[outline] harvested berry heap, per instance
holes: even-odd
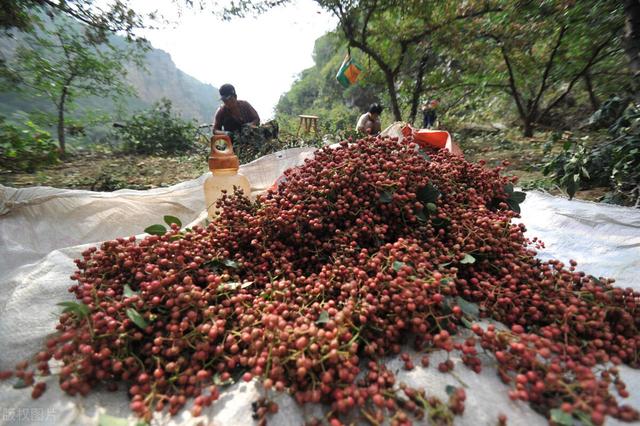
[[[181,231],[176,224],[163,235],[113,240],[85,252],[72,279],[79,282],[70,288],[79,302],[69,302],[53,336],[36,358],[39,374],[49,372],[48,360],[61,360],[60,387],[70,395],[86,394],[101,383],[114,390],[119,383],[127,385],[134,413],[149,419],[154,410],[176,413],[193,397],[192,413],[198,415],[218,397],[220,384],[239,378],[260,380],[267,396],[254,404],[255,415],[264,423],[278,406],[268,398],[270,390],[287,391],[300,403],[316,402],[330,406],[327,420],[334,424],[359,418],[377,424],[390,419],[392,424],[406,424],[426,417],[445,425],[464,410],[465,390],[454,389],[445,403],[398,382],[382,362],[407,344],[424,353],[420,369],[429,367],[429,351],[439,349],[460,354],[465,368],[481,372],[480,355],[496,364],[500,378],[511,386],[509,397],[524,401],[556,423],[603,424],[606,415],[633,422],[639,413],[616,399],[629,395],[615,365],[639,366],[640,331],[639,293],[611,286],[613,281],[588,276],[558,261],[542,262],[532,250],[542,244],[524,237],[525,226],[511,223],[523,195],[513,191],[514,179],[443,151],[425,152],[390,138],[369,138],[320,150],[300,168],[289,170],[283,184],[252,202],[237,193],[219,202],[220,218],[207,226]],[[16,374],[30,385],[33,373],[23,363]],[[509,328],[473,323],[480,318],[495,319]],[[443,373],[455,368],[451,358],[436,367]],[[414,368],[411,358],[403,352],[404,368]],[[44,382],[34,386],[33,397],[42,394]]]

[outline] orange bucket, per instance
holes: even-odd
[[[413,132],[414,140],[420,147],[424,147],[428,146],[434,148],[441,149],[445,147],[450,136],[448,132],[438,130],[420,129]]]

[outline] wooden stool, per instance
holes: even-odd
[[[318,137],[318,129],[317,125],[319,116],[305,115],[299,115],[300,121],[296,136],[298,138],[300,131],[303,126],[305,133],[309,133],[313,129]]]

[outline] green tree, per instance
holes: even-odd
[[[625,33],[624,46],[629,62],[630,67],[633,74],[633,89],[637,101],[639,96],[640,90],[640,0],[624,0],[625,18]]]
[[[176,115],[172,108],[172,102],[167,99],[162,99],[150,109],[135,114],[123,124],[116,127],[117,132],[124,142],[124,151],[139,154],[170,154],[191,152],[198,148],[195,144],[196,127],[194,122],[187,121]]]
[[[413,116],[417,108],[417,104],[422,93],[424,76],[430,59],[429,41],[437,31],[453,25],[457,22],[495,12],[497,8],[479,1],[453,2],[446,0],[417,0],[400,2],[389,0],[353,0],[349,1],[333,0],[315,0],[318,4],[338,18],[340,28],[348,45],[362,52],[375,63],[384,83],[393,118],[402,121],[403,113],[398,91],[402,81],[405,87],[410,86]],[[242,0],[221,11],[224,17],[244,16],[250,13],[260,13],[272,7],[291,2],[286,0],[273,1],[269,0],[256,1]],[[408,69],[415,69],[415,73],[404,80]],[[417,62],[418,67],[411,67],[411,61]]]
[[[16,124],[6,120],[5,116],[0,116],[0,167],[6,170],[34,172],[38,167],[49,164],[54,163],[57,159],[56,145],[50,134],[30,121],[20,124]]]
[[[95,43],[80,32],[82,27],[62,17],[57,17],[39,31],[28,35],[24,43],[18,46],[14,61],[9,66],[15,75],[19,76],[22,86],[39,96],[47,97],[55,106],[57,135],[60,151],[64,155],[66,148],[65,114],[73,108],[75,100],[79,97],[91,95],[115,98],[131,92],[130,88],[121,81],[126,72],[124,64],[128,61],[139,61],[140,50],[126,47],[115,47],[108,43]]]
[[[118,33],[125,34],[129,40],[136,39],[135,31],[144,27],[144,17],[133,10],[129,5],[129,1],[117,0],[109,2],[105,7],[96,7],[94,0],[68,0],[64,1],[48,0],[3,0],[0,10],[0,29],[8,33],[13,30],[17,30],[26,32],[35,30],[40,23],[43,16],[63,16],[83,24],[85,35],[95,42],[105,42],[111,34]],[[146,18],[156,20],[156,14],[151,12]]]
[[[344,52],[345,40],[340,31],[333,31],[317,39],[314,48],[314,66],[301,72],[297,79],[292,85],[289,91],[282,95],[276,107],[277,117],[283,134],[291,133],[295,134],[299,123],[297,114],[310,114],[320,116],[319,126],[322,133],[333,133],[340,132],[354,128],[358,117],[372,102],[381,102],[383,97],[379,95],[384,91],[384,84],[378,81],[377,71],[374,63],[372,68],[365,64],[364,69],[364,77],[360,79],[358,83],[345,89],[335,79],[336,71],[344,58]],[[353,52],[353,57],[362,63],[366,57],[359,52]]]
[[[619,65],[623,50],[621,44],[624,14],[622,5],[612,0],[583,0],[579,2],[571,2],[564,0],[528,0],[512,1],[506,0],[499,3],[500,11],[468,24],[458,41],[465,49],[458,49],[459,57],[467,59],[464,73],[471,79],[489,80],[494,84],[508,86],[507,92],[513,99],[525,136],[532,136],[537,123],[562,104],[581,81],[585,82],[592,104],[598,103],[593,90],[593,75],[600,65],[611,59]]]

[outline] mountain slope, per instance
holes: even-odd
[[[146,108],[164,97],[171,100],[175,109],[183,118],[192,119],[200,123],[209,123],[220,102],[217,90],[214,86],[202,82],[178,69],[168,53],[159,49],[152,49],[146,52],[142,69],[132,64],[127,64],[127,75],[123,77],[123,81],[131,85],[136,94],[117,103],[107,98],[87,97],[78,99],[76,109],[68,112],[71,118],[80,118],[88,111],[105,114],[115,121],[124,119],[134,111]],[[9,89],[0,92],[0,114],[11,116],[16,114],[37,112],[54,113],[56,109],[49,100],[27,90],[15,91]],[[25,39],[19,35],[14,39],[0,36],[0,58],[9,62],[13,59],[15,47]],[[114,36],[114,45],[124,45],[124,39]]]
[[[164,97],[170,99],[176,109],[186,118],[194,119],[201,123],[209,123],[215,111],[220,103],[217,88],[211,85],[203,83],[191,76],[178,69],[168,53],[159,49],[154,49],[146,53],[145,64],[148,72],[133,66],[128,67],[128,75],[126,79],[137,91],[137,98],[147,106]]]

